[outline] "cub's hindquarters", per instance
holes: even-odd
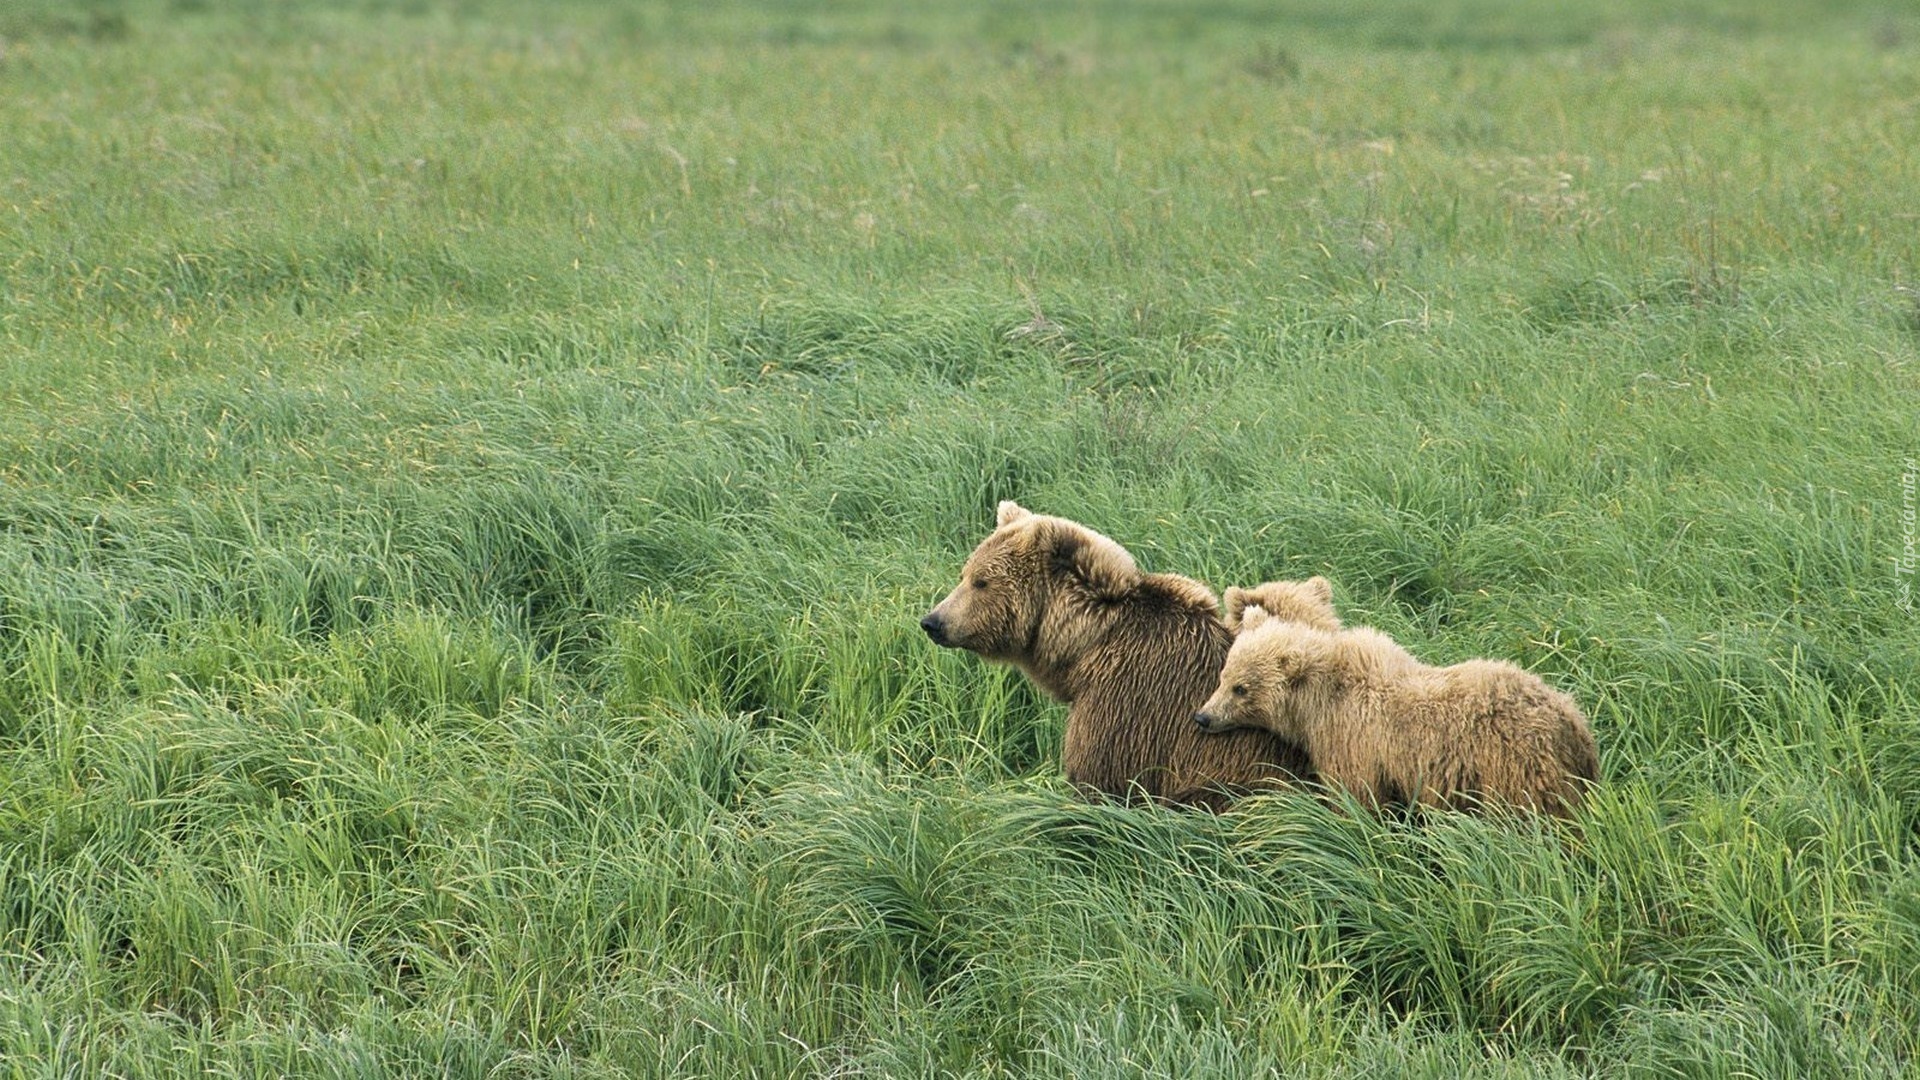
[[[1474,660],[1448,667],[1419,669],[1382,685],[1358,689],[1342,716],[1308,741],[1309,755],[1323,778],[1346,787],[1368,804],[1407,803],[1472,811],[1490,804],[1566,817],[1580,803],[1585,786],[1597,780],[1598,758],[1589,727],[1573,700],[1523,669],[1502,661]]]

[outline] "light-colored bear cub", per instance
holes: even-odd
[[[1229,630],[1238,634],[1246,607],[1256,605],[1268,614],[1288,621],[1299,622],[1325,630],[1339,630],[1343,627],[1333,605],[1331,584],[1325,577],[1315,576],[1303,581],[1284,580],[1267,582],[1251,588],[1228,587],[1224,595],[1224,621]]]
[[[1559,816],[1569,816],[1598,774],[1597,752],[1588,724],[1574,701],[1530,672],[1504,661],[1474,660],[1439,668],[1421,663],[1386,635],[1365,627],[1334,630],[1270,614],[1257,604],[1246,604],[1216,690],[1193,719],[1203,731],[1219,732],[1248,727],[1262,728],[1303,747],[1321,781],[1344,788],[1369,807],[1403,803],[1474,811],[1493,804]]]

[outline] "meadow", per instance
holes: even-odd
[[[16,0],[0,6],[0,1077],[633,1077],[1899,1077],[1920,1064],[1920,619],[1910,593],[1920,385],[1920,13],[1885,2],[1430,0],[1192,0],[660,2]],[[1434,663],[1497,655],[1534,669],[1584,703],[1600,743],[1605,783],[1568,831],[1445,818],[1409,828],[1281,793],[1218,816],[1083,803],[1058,776],[1063,711],[1011,671],[929,645],[915,622],[948,588],[1003,497],[1101,529],[1152,569],[1228,585],[1325,573],[1349,622],[1379,626]]]

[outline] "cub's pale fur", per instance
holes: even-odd
[[[1272,616],[1326,630],[1340,630],[1343,626],[1333,607],[1331,583],[1325,577],[1315,576],[1303,581],[1271,581],[1249,588],[1229,587],[1224,594],[1224,621],[1230,631],[1239,633],[1244,610],[1250,605],[1256,605]]]
[[[1598,776],[1597,752],[1588,724],[1572,699],[1525,670],[1504,661],[1472,660],[1443,668],[1423,664],[1385,635],[1366,627],[1332,631],[1277,617],[1252,604],[1243,607],[1240,631],[1227,657],[1217,689],[1194,718],[1209,733],[1256,726],[1302,746],[1321,780],[1345,788],[1370,807],[1397,803],[1472,810],[1495,804],[1561,816],[1569,815]]]

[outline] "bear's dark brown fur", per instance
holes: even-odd
[[[1067,519],[1032,514],[1012,502],[1002,502],[995,531],[968,557],[959,585],[921,621],[933,642],[1017,666],[1047,693],[1070,705],[1061,764],[1068,780],[1083,790],[1131,800],[1142,796],[1164,803],[1225,807],[1235,796],[1307,775],[1304,756],[1293,745],[1262,730],[1211,737],[1196,729],[1191,716],[1214,687],[1231,642],[1212,591],[1194,580],[1170,574],[1143,574],[1126,551],[1109,538]]]

